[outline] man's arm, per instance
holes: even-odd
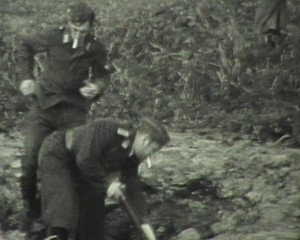
[[[98,147],[97,144],[98,142],[95,136],[96,132],[96,128],[93,124],[82,126],[83,130],[80,134],[74,134],[74,144],[72,147],[76,157],[76,163],[78,168],[80,172],[80,176],[82,179],[96,196],[104,197],[106,189],[105,183],[106,183],[105,179],[106,175],[100,163],[99,159],[101,158],[101,154],[103,150],[100,143]]]
[[[40,33],[30,34],[23,35],[20,40],[20,43],[18,49],[18,58],[20,75],[20,79],[25,80],[33,79],[34,59],[34,55],[40,52],[48,51],[47,50],[51,42],[52,29],[47,31],[44,31]]]
[[[98,98],[102,96],[110,84],[111,82],[111,77],[112,69],[111,65],[109,61],[108,55],[104,45],[97,43],[95,54],[96,54],[96,58],[93,64],[92,69],[92,80],[96,85],[98,88],[98,94],[97,96]]]
[[[95,79],[95,83],[97,86],[99,90],[98,95],[98,97],[101,97],[104,93],[110,84],[111,82],[110,74],[109,76],[108,74],[106,75],[101,78],[99,78]]]
[[[103,168],[103,161],[104,157],[107,146],[113,142],[115,138],[117,130],[117,124],[109,120],[101,120],[79,127],[74,134],[74,143],[71,149],[74,153],[76,157],[76,162],[80,172],[82,178],[96,195],[100,196],[104,196],[106,193],[106,174]]]
[[[132,202],[133,205],[139,218],[141,218],[144,223],[149,222],[148,217],[148,210],[146,200],[144,195],[142,191],[142,183],[139,177],[138,176],[138,165],[136,164],[129,164],[125,166],[127,167],[123,169],[122,170],[120,180],[126,187],[125,191],[127,198],[128,196],[128,201]]]
[[[126,186],[124,190],[120,190],[122,191],[120,198],[123,199],[123,202],[137,226],[141,231],[143,235],[143,239],[150,240],[156,240],[156,235],[148,217],[147,206],[145,198],[142,192],[141,182],[138,176],[138,167],[139,166],[135,165],[124,170],[122,174],[120,179]]]
[[[96,79],[95,82],[90,82],[88,79],[85,83],[85,86],[79,89],[80,92],[84,97],[93,101],[97,101],[99,98],[103,96],[103,95],[110,83],[110,77],[111,76],[107,75],[100,79]]]

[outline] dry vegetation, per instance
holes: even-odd
[[[192,128],[198,133],[205,133],[204,128],[252,135],[257,141],[280,141],[290,146],[299,146],[300,120],[299,92],[300,88],[300,8],[298,0],[288,0],[291,20],[286,37],[278,41],[276,49],[266,45],[262,36],[255,34],[253,30],[253,21],[258,1],[246,0],[180,0],[130,0],[87,0],[94,7],[99,16],[95,27],[97,36],[106,44],[115,70],[112,79],[112,84],[107,93],[94,107],[90,117],[109,116],[136,120],[142,115],[153,115],[162,120],[171,128]],[[19,81],[17,55],[17,42],[20,33],[57,25],[65,21],[64,15],[66,7],[71,1],[17,0],[2,0],[0,8],[0,132],[6,132],[15,129],[20,130],[24,124],[24,116],[28,109],[29,100],[21,96],[17,89]],[[2,147],[11,149],[5,158],[7,162],[1,169],[0,183],[5,202],[8,207],[0,212],[1,217],[11,216],[1,230],[17,229],[21,206],[18,198],[17,183],[15,173],[19,172],[19,159],[22,147],[13,135],[9,135],[12,144],[18,144],[13,148],[5,143],[6,138],[0,139],[4,143]],[[182,154],[184,159],[189,159],[190,150],[190,145],[178,150]],[[44,63],[38,57],[36,72],[37,78]],[[231,156],[227,158],[240,164],[245,162]],[[180,147],[184,141],[179,135],[177,140]],[[211,152],[221,151],[218,146]],[[249,164],[257,169],[257,163]],[[247,147],[240,152],[247,157],[244,152]],[[273,176],[281,176],[275,172]],[[246,165],[245,169],[252,169]]]
[[[270,137],[277,139],[287,134],[293,138],[291,143],[297,144],[299,113],[299,68],[300,8],[296,0],[289,1],[291,21],[286,38],[278,41],[277,47],[273,49],[265,44],[263,37],[255,34],[253,30],[253,20],[258,1],[236,1],[222,0],[200,1],[149,1],[145,0],[125,1],[90,1],[98,13],[98,21],[96,25],[96,33],[107,46],[115,71],[110,89],[104,98],[96,106],[92,116],[110,116],[135,119],[142,115],[153,114],[158,118],[167,122],[170,126],[183,128],[204,127],[218,128],[224,131],[236,131],[249,134],[255,133],[262,142]],[[18,77],[16,54],[16,44],[19,33],[58,24],[64,21],[63,12],[68,2],[46,1],[31,0],[24,5],[19,1],[7,3],[0,13],[4,20],[0,30],[3,35],[0,42],[2,59],[0,64],[1,94],[1,113],[4,117],[2,124],[3,131],[13,125],[15,119],[21,120],[16,113],[26,111],[25,100],[16,92]]]

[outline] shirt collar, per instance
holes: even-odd
[[[74,54],[76,55],[72,57],[74,58],[77,57],[85,53],[85,52],[89,52],[91,48],[92,43],[91,42],[92,35],[88,35],[85,40],[84,45],[82,48],[77,48],[81,50],[79,50],[79,54]],[[69,44],[73,42],[72,37],[69,29],[67,28],[65,28],[65,29],[62,36],[62,43],[65,44]],[[84,51],[82,51],[83,48]]]
[[[72,39],[69,28],[65,28],[63,33],[62,42],[62,43],[67,44],[72,42]]]
[[[133,146],[134,141],[136,133],[136,131],[135,130],[131,130],[128,139],[130,142],[128,146],[128,156],[131,157],[134,155],[135,155],[134,149]]]
[[[72,42],[73,41],[72,38],[70,30],[68,27],[66,27],[63,32],[62,41],[62,43],[67,44]],[[93,35],[89,34],[88,34],[85,39],[85,43],[84,45],[86,46],[91,44],[91,40],[93,37]]]

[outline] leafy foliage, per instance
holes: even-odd
[[[285,125],[293,118],[292,122],[297,122],[299,113],[298,108],[299,88],[297,59],[299,55],[299,8],[296,1],[290,1],[291,19],[287,35],[277,40],[277,48],[272,48],[265,43],[263,36],[259,36],[253,32],[253,22],[257,4],[252,2],[238,1],[233,4],[227,1],[216,0],[208,2],[200,1],[178,1],[169,6],[159,7],[149,11],[142,11],[136,12],[126,21],[118,25],[114,29],[101,27],[96,31],[107,43],[116,70],[111,91],[105,98],[109,99],[103,103],[100,108],[104,109],[113,104],[123,108],[114,107],[109,114],[119,116],[120,111],[128,113],[129,117],[135,117],[145,114],[150,114],[162,119],[169,120],[173,123],[184,123],[197,126],[207,124],[212,127],[221,127],[232,131],[232,123],[239,121],[241,126],[245,124],[262,125],[266,128],[270,125]],[[286,127],[278,136],[285,133]],[[270,131],[277,131],[271,126]]]
[[[167,122],[171,127],[181,126],[198,128],[205,126],[231,131],[239,131],[255,135],[258,141],[267,141],[270,136],[276,140],[291,136],[298,145],[300,129],[299,121],[300,59],[299,41],[300,37],[300,9],[298,0],[288,0],[291,21],[286,36],[277,40],[277,48],[272,48],[265,44],[263,36],[256,35],[253,30],[254,17],[258,1],[246,0],[202,0],[171,0],[167,1],[151,0],[104,0],[100,1],[88,0],[98,14],[98,19],[95,28],[96,33],[107,46],[115,71],[112,77],[112,84],[106,95],[94,106],[91,118],[100,116],[137,119],[142,115],[152,115]],[[27,111],[26,99],[18,93],[19,76],[16,48],[20,34],[63,23],[66,19],[64,15],[68,2],[55,0],[51,1],[31,0],[26,2],[18,0],[11,1],[2,0],[0,10],[1,23],[0,28],[0,131],[6,131],[18,125],[23,118],[22,113]],[[21,208],[11,194],[11,189],[2,188],[3,204],[14,206],[15,210],[10,208],[4,209],[0,216],[6,216]],[[36,78],[42,68],[41,56],[37,56]],[[13,219],[7,228],[17,228],[17,222]],[[3,181],[2,186],[8,184]]]
[[[263,36],[259,36],[253,32],[254,17],[257,7],[257,1],[237,1],[233,2],[226,0],[198,1],[151,1],[139,0],[127,2],[119,1],[105,1],[101,4],[95,1],[88,1],[100,15],[95,27],[96,33],[107,46],[115,71],[109,91],[95,106],[92,117],[105,116],[136,119],[143,115],[153,115],[175,126],[179,125],[221,127],[225,130],[242,130],[243,125],[274,125],[274,123],[297,125],[299,112],[298,100],[300,86],[298,64],[299,60],[300,10],[296,0],[289,1],[290,16],[291,20],[286,36],[278,39],[276,48],[272,48],[265,44]],[[29,31],[29,26],[37,29],[65,21],[64,13],[67,3],[59,5],[55,1],[49,2],[32,1],[23,6],[23,12],[28,12],[26,18],[17,15],[14,22],[7,23],[2,30],[10,33],[3,46],[6,56],[1,63],[1,90],[7,96],[16,95],[17,81],[17,64],[14,56],[15,42],[20,32]],[[42,15],[45,11],[51,12],[47,18]],[[241,126],[236,129],[232,129],[236,122]],[[296,125],[291,130],[297,136]],[[36,24],[43,17],[44,24]],[[13,108],[17,108],[18,104],[12,104]],[[12,93],[6,89],[11,87]],[[20,19],[27,20],[20,23]]]

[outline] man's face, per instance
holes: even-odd
[[[156,152],[160,149],[160,145],[157,143],[150,140],[149,135],[143,133],[137,132],[133,145],[134,151],[137,156],[140,160],[144,160],[145,159],[152,154]]]
[[[73,48],[77,48],[78,46],[82,46],[85,38],[91,31],[91,26],[89,22],[86,22],[80,25],[76,25],[71,22],[69,22],[69,29],[70,27],[71,36],[73,40]]]

